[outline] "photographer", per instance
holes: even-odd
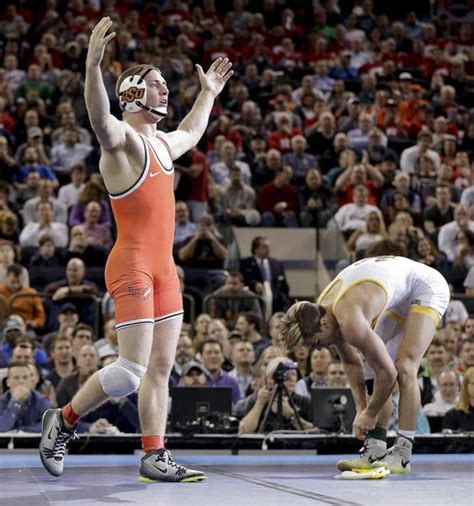
[[[258,429],[266,411],[267,406],[277,385],[275,380],[281,371],[284,375],[284,385],[288,391],[297,410],[302,427],[299,424],[294,411],[285,395],[283,397],[282,411],[283,419],[283,425],[279,427],[277,411],[277,396],[273,401],[263,432],[268,432],[274,430],[292,430],[311,429],[315,426],[307,420],[311,418],[311,404],[309,399],[294,393],[295,388],[298,378],[296,368],[293,368],[293,362],[285,357],[276,357],[267,365],[265,383],[258,391],[239,402],[236,407],[236,415],[242,418],[239,427],[239,433],[255,433]]]

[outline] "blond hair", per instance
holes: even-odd
[[[280,342],[289,352],[303,345],[305,337],[311,337],[320,330],[320,320],[322,313],[319,306],[313,303],[306,301],[299,301],[292,305],[282,319],[280,331]]]
[[[474,381],[474,367],[469,367],[464,374],[459,401],[457,407],[458,410],[462,411],[467,414],[469,413],[470,409],[470,404],[469,389],[468,389],[470,381]]]

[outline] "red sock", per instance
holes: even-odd
[[[71,402],[70,402],[63,408],[62,413],[63,419],[68,425],[73,426],[77,423],[80,417],[79,415],[75,413],[72,407]]]
[[[147,453],[153,450],[164,448],[164,436],[150,435],[145,435],[147,436],[142,436],[141,439],[142,447],[145,453]]]

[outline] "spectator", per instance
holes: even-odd
[[[238,313],[248,311],[261,316],[261,309],[259,301],[256,294],[245,287],[243,275],[239,272],[230,272],[227,276],[224,286],[211,293],[211,309],[210,313],[213,318],[221,318],[229,322],[233,322],[236,318]]]
[[[14,430],[26,432],[41,432],[41,422],[44,411],[51,407],[47,398],[35,390],[31,388],[30,384],[31,380],[31,374],[27,365],[16,362],[12,362],[8,367],[7,383],[8,389],[0,398],[0,432],[8,432]]]
[[[228,257],[228,251],[214,223],[214,219],[209,215],[203,215],[197,225],[196,233],[176,245],[178,263],[184,267],[188,267],[207,269],[222,269],[224,260]]]
[[[252,394],[241,401],[236,408],[236,415],[241,418],[239,429],[239,433],[251,433],[258,432],[275,388],[274,373],[280,363],[287,363],[292,361],[285,357],[279,357],[272,360],[268,365],[266,369],[266,374],[265,383],[257,392]],[[298,412],[300,424],[296,418],[295,413],[287,398],[283,397],[283,427],[279,427],[279,422],[277,416],[277,401],[275,399],[270,409],[266,424],[261,430],[264,432],[281,429],[295,429],[297,430],[313,428],[313,424],[309,421],[311,418],[310,400],[295,393],[295,388],[297,381],[297,371],[292,369],[285,372],[285,379],[284,384]]]
[[[98,370],[99,357],[96,348],[91,344],[85,344],[80,349],[77,358],[77,370],[68,376],[64,377],[59,383],[56,394],[58,407],[62,407],[69,402],[77,391],[87,380],[94,373]]]
[[[185,364],[182,370],[181,379],[178,386],[191,387],[202,387],[206,385],[206,380],[207,380],[205,368],[198,362],[190,361]]]
[[[25,184],[20,186],[17,192],[17,196],[16,200],[19,205],[21,205],[28,200],[37,196],[39,185],[41,180],[41,176],[37,171],[27,173]]]
[[[264,185],[260,190],[258,196],[259,207],[262,214],[262,226],[267,227],[281,226],[288,227],[297,227],[297,222],[298,200],[296,188],[290,184],[293,175],[292,170],[289,166],[284,166],[278,169],[272,182]]]
[[[44,144],[44,137],[43,130],[38,125],[34,126],[27,127],[27,134],[26,143],[19,145],[14,156],[19,165],[25,161],[25,152],[28,147],[34,147],[36,150],[36,162],[41,166],[48,168],[53,168],[51,164],[49,147]],[[37,117],[36,111],[28,111],[25,115],[25,122],[30,112]],[[46,176],[51,176],[50,172],[43,169],[42,171]],[[40,120],[36,119],[36,123]]]
[[[445,346],[443,342],[437,339],[433,339],[426,353],[427,364],[419,377],[419,382],[421,393],[421,402],[423,406],[428,403],[433,401],[435,393],[438,389],[438,379],[441,372],[448,364],[448,358]]]
[[[85,220],[85,210],[88,203],[92,201],[100,203],[101,208],[100,223],[111,226],[112,220],[109,205],[105,199],[106,197],[104,189],[97,182],[90,180],[85,185],[83,191],[79,194],[77,203],[72,206],[70,210],[69,225],[72,227],[76,225],[83,224]]]
[[[425,154],[431,158],[436,172],[439,170],[441,162],[439,154],[430,148],[432,141],[432,134],[428,131],[421,130],[417,136],[417,145],[407,148],[401,153],[400,164],[401,170],[409,174],[413,174],[415,171],[417,162],[421,155]]]
[[[51,383],[55,390],[57,390],[59,384],[62,379],[72,374],[74,367],[72,351],[72,343],[71,339],[65,336],[59,336],[53,340],[51,347],[51,357],[53,362],[51,372],[44,378]]]
[[[271,340],[261,334],[261,329],[262,321],[260,317],[253,313],[246,312],[238,315],[235,325],[235,329],[241,334],[243,339],[251,343],[254,349],[255,355],[259,355],[263,348],[271,344]]]
[[[440,373],[438,380],[438,390],[434,397],[434,401],[423,406],[423,411],[427,417],[433,417],[444,416],[447,411],[455,408],[459,400],[458,398],[459,394],[459,378],[455,371],[447,369]]]
[[[363,185],[359,185],[354,188],[353,199],[353,203],[346,204],[339,208],[334,217],[334,220],[338,228],[343,232],[349,234],[364,227],[367,217],[370,212],[375,212],[380,214],[378,208],[372,205],[368,204],[368,191]]]
[[[221,343],[213,339],[209,339],[208,341],[204,342],[202,350],[202,361],[207,373],[206,386],[219,387],[227,387],[232,389],[232,401],[234,405],[237,403],[240,398],[240,392],[239,387],[235,379],[229,376],[222,368],[224,361],[223,347]]]
[[[461,231],[469,230],[474,233],[474,221],[469,219],[468,209],[461,205],[457,205],[454,211],[454,220],[442,226],[439,231],[438,240],[438,247],[447,257],[450,262],[454,261],[456,254],[456,249],[459,243],[458,234]]]
[[[13,178],[13,174],[17,171],[17,163],[15,159],[11,154],[10,148],[8,140],[4,135],[0,135],[0,180],[11,182]]]
[[[86,323],[92,322],[93,314],[92,315],[93,300],[93,296],[99,296],[100,292],[95,284],[85,279],[85,265],[83,261],[77,258],[73,258],[67,262],[66,269],[65,278],[51,283],[46,286],[45,292],[52,295],[52,300],[64,304],[68,302],[74,303],[78,309],[80,316],[80,320]],[[83,295],[88,295],[91,297],[80,297]]]
[[[465,269],[469,271],[474,265],[474,233],[470,230],[460,230],[457,234],[456,241],[457,239],[457,244],[455,252],[455,257],[452,265],[456,268]]]
[[[447,262],[444,256],[440,255],[435,245],[429,238],[425,237],[419,237],[416,242],[414,249],[415,257],[414,257],[417,261],[434,268],[438,269],[446,266]]]
[[[240,168],[235,166],[230,169],[230,182],[224,191],[222,197],[222,213],[225,219],[234,225],[239,226],[245,225],[256,226],[260,223],[260,214],[256,209],[256,194],[254,189],[243,182]]]
[[[6,279],[7,271],[8,267],[15,263],[16,258],[16,254],[15,249],[12,243],[4,241],[6,242],[0,242],[0,283],[4,283]],[[30,286],[29,273],[27,269],[22,266],[23,277],[24,281],[24,286],[26,287]]]
[[[42,301],[36,290],[25,286],[24,282],[23,268],[18,264],[13,264],[8,267],[5,282],[0,285],[0,294],[9,306],[12,314],[16,314],[22,317],[28,328],[36,331],[43,328],[46,323],[46,315]]]
[[[11,361],[13,350],[17,345],[23,348],[27,347],[32,350],[35,365],[44,368],[48,368],[48,356],[42,348],[34,347],[30,339],[26,337],[26,326],[23,320],[20,316],[13,314],[7,319],[3,329],[3,335],[5,342],[0,349],[0,354],[7,363]]]
[[[327,371],[327,377],[326,386],[334,388],[345,388],[349,387],[348,379],[342,363],[339,361],[334,361],[329,364]]]
[[[174,242],[175,244],[179,243],[183,241],[194,234],[196,229],[196,224],[190,221],[190,215],[188,207],[185,201],[177,201],[175,205],[175,221]]]
[[[45,235],[39,239],[39,250],[33,254],[29,261],[29,266],[37,268],[61,267],[64,266],[64,262],[63,257],[56,248],[54,240],[51,236]]]
[[[15,93],[16,97],[27,98],[31,91],[35,91],[42,99],[47,100],[51,98],[52,94],[52,90],[50,86],[46,81],[42,79],[41,67],[36,64],[30,64],[27,71],[26,78],[18,87]]]
[[[320,171],[314,168],[310,168],[307,173],[305,180],[305,185],[298,191],[300,215],[300,222],[302,227],[316,227],[325,228],[327,223],[334,213],[336,204],[331,190],[323,181]]]
[[[354,188],[359,185],[365,186],[369,192],[368,203],[372,205],[376,205],[378,200],[378,190],[383,187],[384,181],[383,176],[379,170],[368,163],[368,156],[365,150],[363,157],[363,162],[359,164],[349,165],[337,179],[335,183],[334,189],[337,195],[338,205],[343,205],[349,203],[353,200],[353,196]]]
[[[72,341],[73,350],[72,351],[74,360],[77,363],[81,348],[85,345],[92,345],[93,343],[94,333],[92,327],[86,324],[82,323],[78,323],[74,328],[71,335]],[[73,311],[71,303],[65,303],[60,310],[62,312],[69,312]]]
[[[230,179],[230,172],[232,167],[236,166],[240,169],[244,183],[250,186],[252,179],[250,168],[247,163],[240,161],[236,159],[236,146],[230,141],[224,141],[220,150],[220,161],[211,165],[210,169],[215,183],[220,189],[224,190],[229,185]]]
[[[19,244],[20,240],[19,221],[17,216],[13,212],[9,211],[0,211],[0,240],[9,241],[15,245]]]
[[[454,206],[451,202],[451,191],[448,185],[443,184],[436,187],[436,200],[434,204],[426,207],[423,214],[424,228],[432,237],[437,239],[438,232],[441,227],[454,220]]]
[[[65,140],[65,134],[69,129],[73,129],[77,131],[78,135],[79,142],[86,145],[91,145],[91,136],[88,130],[79,126],[74,110],[69,110],[62,113],[60,119],[60,126],[53,131],[51,135],[51,141],[53,146],[59,144]]]
[[[299,185],[304,181],[308,171],[312,168],[317,168],[318,164],[317,160],[315,156],[306,152],[307,146],[307,141],[303,135],[296,135],[291,138],[291,147],[292,151],[283,155],[283,162],[287,165],[291,166],[298,185]]]
[[[86,171],[85,166],[81,164],[76,165],[72,166],[70,174],[71,182],[60,187],[58,193],[58,200],[69,208],[76,204],[79,200],[79,196],[83,191],[85,187]]]
[[[196,317],[193,323],[194,331],[193,341],[193,345],[195,350],[202,348],[202,344],[208,337],[208,326],[212,319],[210,315],[206,313],[202,313]]]
[[[51,204],[53,211],[53,215],[52,222],[65,223],[67,222],[67,210],[66,206],[53,196],[53,182],[45,179],[43,179],[38,186],[38,195],[26,201],[23,208],[23,219],[25,224],[27,224],[38,221],[38,217],[36,211],[37,207],[40,202],[48,202]]]
[[[474,337],[471,336],[463,339],[460,346],[459,353],[460,363],[459,367],[459,371],[465,373],[469,368],[474,367]]]
[[[22,158],[22,164],[20,167],[18,172],[15,177],[15,181],[18,185],[20,187],[25,184],[28,176],[32,172],[38,172],[41,178],[51,182],[53,188],[58,187],[58,182],[56,176],[50,167],[39,162],[38,148],[34,146],[27,146],[24,151]],[[42,136],[41,128],[33,127],[29,131],[29,135],[32,139],[39,135]]]
[[[298,128],[294,128],[292,124],[292,116],[286,112],[282,112],[275,116],[276,130],[270,132],[268,138],[268,147],[271,149],[276,149],[284,155],[289,154],[292,150],[292,139],[296,136],[301,134],[301,130]]]
[[[101,248],[108,252],[112,248],[113,243],[110,226],[104,223],[100,223],[101,219],[101,213],[102,211],[101,206],[98,202],[90,201],[85,208],[84,216],[85,220],[83,224],[78,226],[83,231],[86,243],[86,244]]]
[[[410,87],[410,97],[406,100],[402,101],[399,106],[401,125],[411,138],[415,138],[420,131],[424,124],[424,118],[423,109],[427,104],[427,102],[421,98],[424,89],[418,84],[412,84]]]
[[[85,163],[85,160],[92,150],[92,146],[79,142],[79,132],[74,128],[67,128],[64,132],[61,142],[53,147],[51,153],[51,162],[54,170],[64,182],[71,171],[71,170],[74,165]]]
[[[355,253],[355,258],[357,259],[362,258],[363,254],[370,245],[385,238],[386,234],[384,223],[382,218],[379,213],[372,211],[367,215],[365,228],[354,231],[347,242],[347,246],[351,251]]]
[[[69,245],[65,253],[64,258],[65,262],[67,262],[73,258],[77,258],[83,261],[86,266],[93,267],[101,267],[105,266],[107,258],[107,252],[103,247],[87,243],[85,234],[81,225],[77,225],[71,228]]]
[[[193,343],[189,335],[182,333],[179,337],[176,351],[175,360],[170,378],[170,380],[175,380],[170,383],[177,385],[180,377],[184,377],[186,375],[183,371],[188,370],[186,366],[190,363],[194,363],[193,361],[195,357],[196,351],[193,345]]]
[[[408,210],[415,215],[419,215],[421,212],[421,207],[422,203],[419,195],[410,188],[410,176],[407,174],[398,172],[395,176],[392,182],[393,188],[388,189],[383,195],[382,197],[380,206],[382,211],[387,214],[390,206],[393,202],[396,193],[400,194],[405,197],[408,204]]]
[[[65,223],[53,222],[53,207],[50,201],[39,201],[36,206],[36,221],[28,223],[21,232],[19,240],[22,247],[31,246],[39,247],[39,239],[46,235],[51,236],[58,247],[63,247],[67,246],[68,240],[68,229]]]
[[[456,408],[449,410],[446,414],[443,420],[443,431],[462,432],[470,432],[474,431],[474,367],[470,367],[465,373],[464,375],[459,402]]]
[[[110,356],[119,356],[118,343],[118,337],[116,327],[116,323],[115,318],[111,317],[105,321],[102,327],[104,337],[97,339],[94,343],[101,359]]]
[[[312,350],[310,357],[310,374],[298,381],[295,389],[295,393],[310,398],[311,394],[311,389],[318,386],[327,386],[327,373],[329,365],[333,362],[334,358],[332,353],[328,348],[322,347],[324,348]]]
[[[229,372],[229,376],[235,379],[240,389],[240,399],[245,397],[253,379],[252,368],[254,361],[254,349],[251,342],[244,341],[238,341],[232,346],[231,357],[231,361],[235,367]]]
[[[368,149],[369,142],[369,135],[372,130],[373,125],[372,120],[370,115],[366,113],[360,113],[359,115],[357,128],[351,130],[347,132],[348,143],[349,147],[357,152],[363,153],[361,152]],[[385,148],[387,144],[387,140],[384,134],[380,132],[381,140],[381,145]]]
[[[265,237],[261,236],[257,236],[252,240],[251,247],[251,256],[240,259],[240,271],[243,275],[245,284],[254,292],[266,298],[271,295],[271,313],[278,311],[285,311],[289,306],[289,287],[283,266],[279,260],[270,256],[271,252],[269,240]],[[268,312],[270,308],[266,308]]]

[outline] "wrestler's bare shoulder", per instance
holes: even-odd
[[[120,123],[124,130],[124,140],[118,145],[111,149],[105,149],[101,146],[101,155],[99,164],[99,168],[108,191],[112,194],[120,193],[126,190],[135,183],[140,176],[143,170],[145,162],[145,151],[143,142],[138,133],[130,125],[122,121]]]

